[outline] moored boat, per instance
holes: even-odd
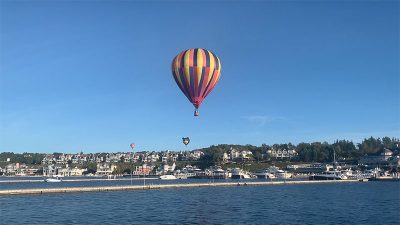
[[[372,176],[368,179],[371,181],[400,181],[400,173],[394,172],[395,173],[390,173],[387,171],[383,171],[385,172],[379,172],[374,174],[374,176]]]
[[[328,165],[326,165],[326,171],[323,172],[318,174],[311,175],[309,178],[309,180],[347,180],[348,178],[346,175],[341,172],[340,167],[336,166],[336,155],[334,150],[333,153],[333,164],[332,166]]]
[[[292,173],[282,170],[275,166],[272,166],[268,168],[269,173],[273,174],[276,178],[284,179],[288,179],[292,178]]]
[[[55,176],[51,177],[46,177],[44,178],[44,182],[52,182],[50,183],[57,182],[62,182],[62,177],[60,176]]]
[[[172,180],[177,179],[177,177],[173,175],[164,175],[160,176],[160,179],[165,180]]]
[[[344,180],[348,178],[338,170],[333,170],[331,171],[325,171],[319,174],[311,175],[309,178],[309,180]]]
[[[257,178],[262,179],[274,179],[275,177],[275,175],[274,174],[269,172],[269,170],[258,170],[260,171],[256,171],[255,176],[256,174]]]
[[[251,178],[250,174],[249,174],[246,172],[238,168],[236,168],[232,170],[231,180],[232,179],[249,179]]]

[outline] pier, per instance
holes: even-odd
[[[4,190],[0,190],[0,195],[15,195],[38,194],[63,193],[90,192],[98,192],[121,191],[148,190],[153,189],[166,189],[189,188],[214,187],[222,187],[245,186],[250,186],[273,185],[284,185],[307,184],[316,184],[337,183],[360,182],[357,180],[325,180],[321,181],[272,181],[250,182],[245,182],[241,181],[237,182],[231,182],[201,183],[179,184],[158,184],[154,185],[152,184],[143,186],[137,185],[113,186],[86,187],[80,187],[58,188],[48,188],[26,189]]]

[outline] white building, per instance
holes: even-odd
[[[43,167],[43,176],[49,176],[56,175],[58,174],[58,170],[62,168],[59,166],[54,165],[50,165],[46,167]]]
[[[247,160],[251,159],[253,155],[251,151],[244,151],[246,150],[240,152],[240,156],[243,160]]]
[[[175,161],[172,166],[167,165],[169,164],[164,164],[163,167],[163,171],[161,171],[165,174],[169,172],[173,172],[175,170],[176,166]]]
[[[225,152],[223,155],[223,161],[226,162],[229,160],[229,157],[227,153]]]
[[[191,160],[195,161],[200,159],[204,154],[203,152],[199,150],[196,150],[192,152],[192,154],[191,152],[189,156],[190,160]]]
[[[292,150],[282,149],[274,150],[276,149],[271,149],[266,152],[270,155],[270,157],[278,159],[285,159],[289,158],[289,159],[298,155],[298,154],[293,148]]]
[[[233,160],[240,158],[240,151],[235,149],[231,148],[230,153],[230,159]]]
[[[227,155],[230,160],[232,161],[240,159],[241,160],[249,160],[251,159],[253,154],[252,153],[251,151],[242,150],[242,151],[231,148],[228,155]]]
[[[116,168],[116,165],[112,164],[108,164],[106,163],[104,164],[97,164],[97,168],[96,175],[101,176],[107,175],[111,175]]]

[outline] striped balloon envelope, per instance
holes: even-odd
[[[221,64],[219,59],[213,52],[200,48],[194,48],[183,51],[174,58],[172,62],[172,73],[176,83],[188,99],[195,107],[195,116],[199,116],[198,109],[203,101],[213,89],[219,80],[221,71]]]

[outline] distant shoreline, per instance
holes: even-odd
[[[133,185],[117,186],[88,187],[59,188],[48,188],[26,189],[4,190],[0,190],[0,196],[5,195],[19,195],[40,194],[63,193],[91,192],[99,192],[122,191],[149,190],[154,189],[166,189],[189,188],[214,187],[223,187],[246,186],[276,185],[291,184],[291,185],[300,184],[316,184],[337,183],[360,182],[357,180],[326,180],[322,181],[273,181],[251,182],[242,182],[244,181],[227,183],[226,182],[208,183],[202,183],[180,184],[154,184],[142,186],[138,185],[132,186]]]

